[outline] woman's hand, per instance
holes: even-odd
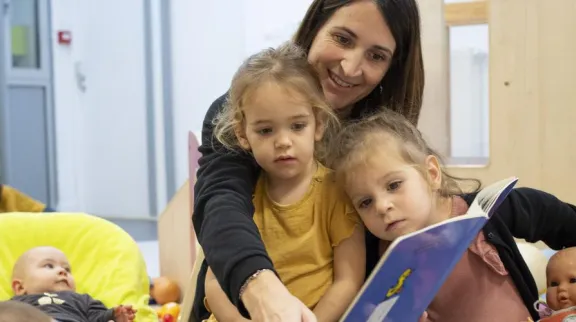
[[[242,300],[251,317],[251,320],[257,322],[317,322],[315,315],[298,299],[292,295],[275,274],[271,271],[264,271],[248,284],[242,296]]]

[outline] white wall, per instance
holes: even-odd
[[[213,101],[227,91],[233,74],[239,66],[244,58],[245,35],[244,31],[245,17],[241,13],[244,7],[244,2],[249,0],[220,0],[202,1],[201,11],[198,2],[187,0],[173,0],[171,15],[172,43],[174,128],[175,138],[176,186],[181,186],[188,176],[188,131],[192,130],[199,135],[206,112]]]
[[[52,0],[53,57],[57,139],[58,180],[61,210],[78,210],[109,216],[149,217],[148,160],[144,47],[144,0],[115,1],[111,0],[92,1]],[[208,1],[172,0],[171,4],[173,111],[176,183],[178,188],[188,177],[187,131],[191,130],[199,135],[205,114],[212,101],[226,91],[232,76],[244,58],[265,47],[277,45],[291,37],[312,0],[281,1],[277,0],[216,0]],[[160,0],[151,0],[152,45],[153,94],[156,155],[155,162],[157,201],[159,209],[163,209],[166,202],[166,187],[162,104],[162,54],[159,16]],[[466,48],[488,46],[484,33],[466,31],[451,43]],[[54,43],[58,30],[72,30],[73,42],[69,48]],[[87,90],[83,93],[76,84],[76,67],[85,74]],[[451,139],[465,139],[467,134],[460,133]]]
[[[80,57],[79,51],[82,46],[82,36],[80,30],[82,17],[77,14],[79,2],[72,0],[63,0],[56,2],[52,2],[52,28],[54,101],[55,115],[57,175],[59,200],[58,208],[65,210],[77,210],[84,209],[84,186],[83,181],[84,173],[83,128],[83,108],[80,97],[81,93],[77,88],[75,76],[75,63]],[[66,46],[60,46],[56,44],[57,34],[59,30],[69,30],[73,31],[74,50]]]
[[[267,0],[245,0],[244,12],[245,20],[246,55],[252,54],[267,47],[275,47],[286,41],[290,40],[296,31],[308,8],[313,0],[295,0],[289,1]]]
[[[54,40],[59,30],[70,30],[72,34],[72,45],[68,47],[53,43],[54,79],[57,138],[58,179],[60,192],[60,203],[57,207],[62,210],[80,210],[106,216],[149,216],[147,167],[146,120],[143,41],[143,11],[142,2],[137,0],[123,1],[104,0],[98,1],[86,1],[60,0],[52,2],[52,27]],[[80,73],[86,77],[86,91],[80,91],[75,79]]]

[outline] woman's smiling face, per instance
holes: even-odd
[[[337,10],[334,14],[319,31],[314,40],[310,49],[308,57],[309,62],[317,69],[326,98],[335,110],[343,109],[349,107],[368,95],[379,85],[389,68],[396,48],[396,42],[377,5],[371,0],[359,0]]]

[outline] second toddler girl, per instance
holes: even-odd
[[[453,217],[465,214],[478,191],[479,186],[471,193],[462,193],[459,180],[447,174],[441,165],[440,158],[427,144],[418,130],[402,116],[387,110],[358,122],[347,125],[334,140],[331,159],[338,178],[343,185],[366,227],[373,235],[367,245],[367,259],[369,269],[374,266],[391,241],[401,236]],[[469,247],[428,308],[428,320],[445,322],[458,321],[484,322],[493,321],[519,322],[539,318],[532,305],[538,298],[536,284],[516,245],[514,237],[524,239],[530,242],[544,241],[550,248],[557,249],[576,245],[576,235],[572,232],[576,224],[576,207],[559,200],[550,194],[530,188],[517,188],[510,193]]]

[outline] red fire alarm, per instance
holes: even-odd
[[[58,31],[58,43],[62,45],[70,45],[72,40],[72,36],[70,31]]]

